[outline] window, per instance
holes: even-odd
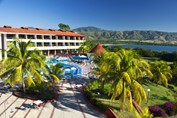
[[[26,39],[26,36],[23,34],[19,34],[19,39]]]
[[[35,36],[33,35],[27,35],[27,39],[35,39]]]
[[[74,37],[72,36],[71,35],[70,40],[74,40]]]
[[[56,43],[52,43],[52,46],[56,46]]]
[[[79,46],[79,43],[76,43],[76,46]]]
[[[70,43],[70,46],[74,46],[74,43]]]
[[[52,36],[52,39],[56,39],[56,36]]]
[[[37,42],[37,47],[43,46],[42,45],[42,43],[41,42]]]
[[[14,34],[7,34],[7,39],[12,39],[16,37],[16,35]]]
[[[50,46],[50,43],[46,42],[44,42],[44,46]]]
[[[62,36],[58,36],[58,39],[61,40],[63,39]]]
[[[76,40],[79,40],[79,37],[76,37]]]
[[[42,35],[37,35],[37,39],[42,39]]]
[[[65,43],[65,46],[69,46],[69,43]]]
[[[46,35],[45,34],[44,39],[50,39],[50,36]]]
[[[62,43],[58,43],[58,46],[63,46],[63,44]]]

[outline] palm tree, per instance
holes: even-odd
[[[85,39],[87,40],[83,43],[81,45],[79,49],[79,51],[80,51],[84,52],[82,53],[89,52],[91,48],[91,43],[89,39]]]
[[[127,99],[129,102],[129,107],[131,110],[133,106],[132,103],[132,99],[135,99],[138,104],[141,104],[142,100],[145,99],[146,99],[146,94],[142,86],[137,82],[138,78],[140,78],[144,77],[144,73],[151,74],[149,70],[149,64],[145,61],[138,55],[132,50],[128,50],[122,49],[117,52],[118,58],[113,58],[114,62],[114,66],[112,66],[112,68],[109,72],[110,77],[109,80],[112,81],[112,85],[109,94],[110,95],[112,96],[111,99],[113,102],[117,97],[120,101],[120,106],[121,110],[124,110],[125,102]]]
[[[166,63],[168,62],[160,61],[156,61],[152,63],[151,64],[152,67],[151,70],[153,74],[153,77],[152,78],[154,82],[161,84],[164,84],[167,88],[168,84],[168,79],[169,81],[172,77],[172,72],[170,66]]]
[[[60,63],[55,64],[57,65],[52,64],[49,66],[46,65],[47,72],[45,73],[44,74],[44,75],[49,82],[54,84],[55,82],[59,82],[60,78],[59,80],[60,75],[64,72],[60,69],[62,68],[62,64]]]
[[[0,75],[0,76],[4,76],[7,75],[7,80],[6,78],[5,84],[9,83],[12,87],[13,86],[17,83],[21,83],[22,85],[23,91],[26,92],[25,85],[31,86],[32,85],[36,85],[34,84],[43,82],[43,79],[40,73],[39,69],[45,68],[45,61],[44,56],[43,56],[41,51],[35,50],[32,51],[28,50],[30,46],[34,45],[33,44],[30,40],[27,42],[22,42],[22,40],[17,39],[13,42],[9,44],[9,49],[7,52],[7,60],[6,58],[3,62],[3,67],[5,67],[6,71]]]
[[[109,76],[109,73],[110,71],[113,67],[115,65],[113,61],[114,61],[113,58],[118,58],[116,54],[111,52],[104,52],[106,53],[101,53],[101,56],[100,57],[96,56],[95,55],[93,62],[94,60],[94,62],[97,66],[98,67],[94,69],[94,74],[99,75],[99,79],[101,83],[101,90],[103,90],[105,84],[109,79],[108,80]]]

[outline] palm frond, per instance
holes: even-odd
[[[34,82],[32,77],[31,76],[29,72],[27,75],[26,82],[26,84],[27,88],[28,88],[33,85],[35,85],[35,82]]]
[[[54,82],[59,82],[60,79],[55,75],[54,74],[50,74]]]

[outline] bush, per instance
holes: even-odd
[[[167,115],[165,111],[161,108],[158,106],[150,106],[149,109],[150,113],[153,114],[154,117],[166,117]]]
[[[167,102],[162,106],[163,108],[169,116],[174,115],[174,111],[176,104],[177,103],[171,102]]]
[[[111,85],[113,84],[106,84],[102,90],[101,88],[101,93],[105,95],[108,95],[110,88],[111,90]]]

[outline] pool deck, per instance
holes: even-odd
[[[3,93],[2,94],[0,98],[0,118],[59,118],[57,117],[62,118],[105,118],[107,117],[103,114],[94,109],[85,99],[83,95],[81,90],[77,89],[75,89],[75,84],[79,82],[83,82],[85,80],[81,78],[77,80],[64,83],[58,96],[58,97],[57,101],[53,102],[48,102],[42,106],[37,109],[32,108],[31,106],[33,102],[33,101],[29,99],[25,99],[19,98],[11,94],[13,93],[9,92]]]

